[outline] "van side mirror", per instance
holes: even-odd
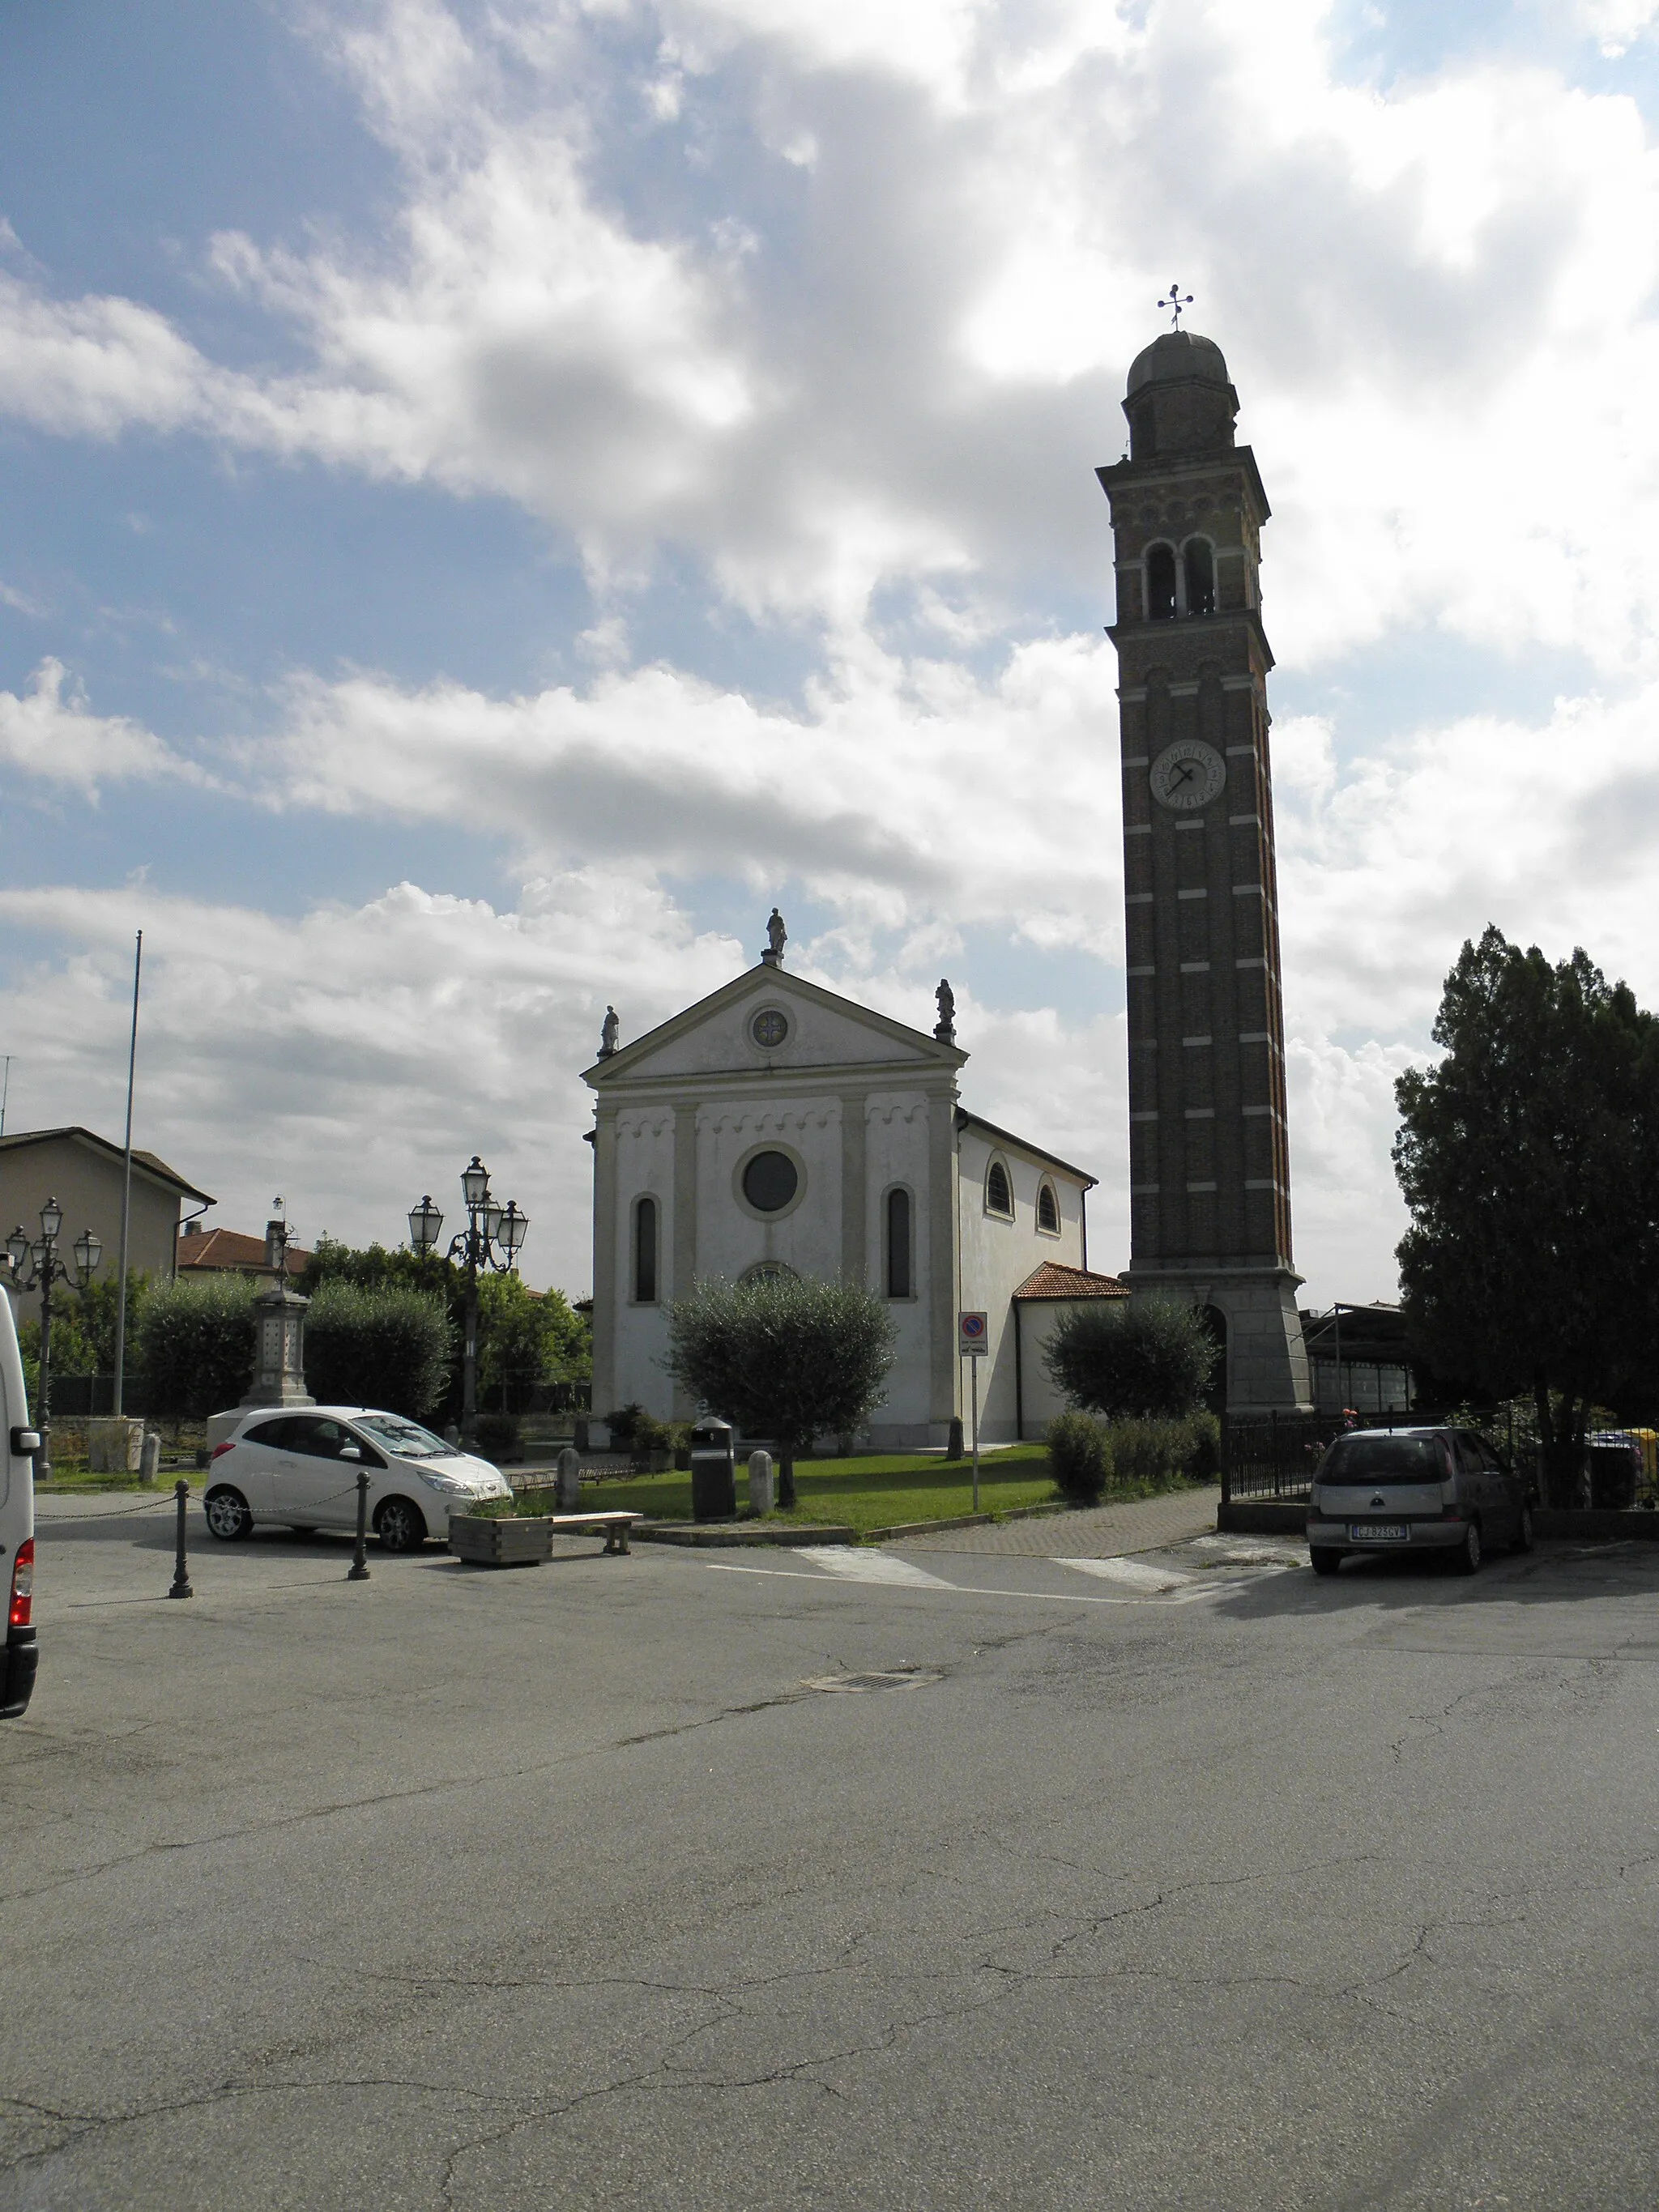
[[[11,1454],[15,1456],[33,1456],[41,1449],[41,1437],[38,1430],[20,1426],[11,1428],[9,1440]]]

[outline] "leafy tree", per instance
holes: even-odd
[[[787,1509],[795,1504],[794,1457],[817,1434],[851,1431],[881,1401],[894,1355],[895,1328],[884,1301],[862,1285],[773,1276],[735,1286],[717,1281],[696,1284],[690,1297],[668,1308],[668,1370],[697,1401],[747,1435],[774,1437],[779,1448],[779,1504]]]
[[[391,1284],[370,1290],[337,1278],[319,1285],[307,1316],[305,1357],[307,1387],[319,1402],[380,1407],[419,1419],[441,1401],[447,1386],[453,1334],[442,1299],[428,1292]]]
[[[1553,967],[1536,947],[1523,951],[1490,927],[1478,945],[1467,942],[1447,981],[1432,1036],[1446,1054],[1435,1069],[1407,1073],[1395,1085],[1401,1122],[1393,1156],[1412,1224],[1398,1249],[1405,1313],[1413,1347],[1435,1370],[1464,1378],[1495,1397],[1530,1394],[1537,1411],[1546,1492],[1551,1504],[1573,1503],[1589,1408],[1598,1401],[1618,1404],[1652,1365],[1659,1320],[1659,1030],[1623,983],[1610,985],[1582,950]]]
[[[1052,1331],[1042,1358],[1052,1381],[1072,1404],[1116,1418],[1180,1418],[1200,1405],[1220,1352],[1197,1308],[1182,1301],[1151,1297],[1145,1299],[1090,1300],[1065,1310]]]
[[[75,1298],[54,1299],[51,1340],[51,1365],[53,1376],[92,1375],[98,1372],[96,1349],[82,1321]],[[38,1375],[41,1334],[39,1318],[24,1322],[18,1330],[20,1345],[27,1361],[32,1362]]]
[[[118,1299],[113,1269],[108,1274],[100,1276],[76,1295],[75,1306],[80,1328],[92,1346],[94,1365],[88,1371],[106,1376],[113,1374]],[[150,1284],[148,1274],[137,1269],[129,1269],[127,1282],[126,1326],[125,1363],[129,1370],[135,1363],[137,1320]],[[54,1365],[57,1325],[54,1321]]]
[[[138,1319],[138,1345],[152,1403],[157,1412],[184,1419],[200,1419],[236,1405],[251,1384],[255,1348],[254,1282],[239,1276],[216,1275],[200,1279],[184,1278],[158,1285],[149,1293]]]
[[[482,1275],[479,1281],[478,1392],[481,1404],[500,1392],[505,1378],[520,1382],[580,1381],[591,1376],[591,1325],[556,1289],[536,1295],[515,1273]],[[344,1283],[369,1292],[398,1288],[439,1298],[447,1311],[452,1332],[449,1368],[441,1403],[450,1415],[459,1415],[465,1294],[465,1272],[438,1253],[418,1255],[405,1248],[390,1249],[377,1243],[356,1249],[324,1234],[295,1285],[311,1296],[328,1284]]]

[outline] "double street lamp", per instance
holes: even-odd
[[[503,1206],[491,1195],[488,1171],[476,1154],[460,1177],[468,1220],[465,1230],[453,1236],[447,1257],[465,1271],[466,1281],[464,1333],[462,1435],[469,1448],[476,1442],[478,1312],[478,1278],[481,1271],[507,1272],[514,1268],[528,1227],[527,1218],[512,1200]],[[435,1249],[444,1217],[428,1194],[409,1214],[410,1242],[414,1252],[422,1257]]]
[[[40,1210],[40,1236],[33,1241],[20,1224],[5,1243],[14,1288],[26,1294],[38,1289],[40,1293],[40,1346],[36,1427],[41,1441],[35,1460],[35,1480],[51,1480],[50,1446],[51,1341],[53,1285],[59,1281],[77,1291],[85,1289],[102,1261],[102,1241],[88,1229],[75,1241],[73,1266],[58,1256],[58,1245],[63,1225],[63,1210],[54,1196]]]

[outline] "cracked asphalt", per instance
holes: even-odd
[[[1651,2208],[1658,2169],[1659,1547],[1541,1551],[1462,1581],[1376,1559],[1319,1583],[1285,1546],[1198,1542],[1153,1554],[1142,1590],[1049,1559],[915,1552],[915,1581],[857,1582],[796,1554],[766,1572],[667,1547],[489,1574],[430,1551],[347,1584],[348,1547],[273,1534],[193,1553],[194,1600],[172,1604],[167,1517],[80,1510],[40,1526],[41,1683],[27,1717],[6,1725],[5,1935],[0,1962],[0,2206],[37,2208]],[[836,1695],[807,1686],[857,1674],[871,1686]]]

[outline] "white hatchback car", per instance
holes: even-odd
[[[245,1538],[257,1523],[273,1522],[297,1529],[356,1528],[358,1472],[368,1470],[369,1522],[386,1551],[416,1550],[429,1534],[447,1535],[449,1516],[485,1499],[508,1497],[511,1487],[495,1467],[450,1444],[410,1419],[386,1412],[357,1407],[319,1407],[297,1410],[264,1409],[250,1412],[213,1453],[204,1501],[209,1533],[227,1542]]]

